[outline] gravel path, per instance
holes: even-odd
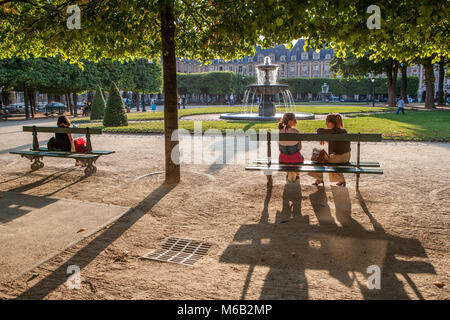
[[[301,175],[300,183],[287,183],[282,173],[274,175],[274,187],[269,193],[266,189],[266,176],[244,170],[247,160],[233,164],[243,153],[226,156],[233,163],[224,165],[202,162],[195,164],[182,164],[182,182],[174,187],[162,185],[163,174],[149,174],[164,170],[164,140],[162,135],[102,135],[93,137],[94,149],[116,149],[116,154],[102,157],[97,161],[98,173],[86,179],[80,179],[82,173],[70,160],[44,159],[45,168],[29,173],[29,161],[8,153],[12,150],[28,148],[31,144],[31,134],[21,132],[20,124],[0,126],[0,191],[18,190],[24,194],[72,199],[131,207],[133,211],[108,227],[85,239],[24,276],[0,282],[0,298],[64,299],[370,299],[450,299],[449,242],[450,216],[450,143],[383,142],[362,144],[362,160],[378,160],[385,173],[381,176],[362,176],[360,198],[354,193],[355,176],[347,175],[348,188],[330,186],[326,177],[325,188],[312,186],[313,179],[305,174]],[[160,247],[169,235],[212,243],[209,253],[192,267],[142,260],[141,256]],[[212,152],[223,142],[205,139],[197,144],[187,140],[182,144],[183,154],[187,154],[187,146],[200,146],[210,160],[221,156]],[[80,265],[83,285],[80,290],[67,290],[67,265]],[[367,266],[376,265],[381,268],[381,289],[367,289]],[[308,158],[316,144],[304,142],[302,153]],[[356,159],[356,146],[352,146],[352,158]],[[48,135],[39,135],[40,141],[46,142]],[[440,289],[435,283],[446,285]]]

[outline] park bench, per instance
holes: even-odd
[[[15,151],[9,152],[12,154],[17,154],[28,159],[33,162],[30,167],[34,171],[41,168],[45,165],[41,160],[45,157],[66,158],[78,160],[85,166],[85,175],[88,176],[96,172],[97,169],[94,164],[100,156],[114,153],[116,151],[98,150],[92,150],[91,134],[102,134],[102,129],[82,128],[71,128],[24,126],[23,129],[24,132],[32,132],[33,136],[32,150]],[[62,151],[50,151],[46,148],[40,148],[37,136],[37,132],[46,133],[61,133],[84,134],[86,135],[86,153],[81,153]]]
[[[254,170],[263,171],[267,176],[267,184],[270,188],[273,182],[272,175],[273,171],[313,172],[337,173],[356,174],[356,191],[359,191],[359,179],[361,174],[383,174],[383,170],[379,169],[380,165],[377,161],[360,161],[360,142],[381,142],[381,134],[327,134],[299,133],[283,133],[277,134],[279,139],[273,139],[280,141],[344,141],[357,142],[357,161],[342,163],[319,163],[306,160],[300,164],[281,164],[271,159],[271,146],[272,136],[270,130],[267,133],[267,159],[256,159],[254,165],[247,166],[245,170]],[[261,140],[261,138],[258,134],[256,139]]]

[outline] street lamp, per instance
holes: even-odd
[[[375,107],[375,98],[374,93],[375,81],[375,77],[373,77],[371,78],[373,90],[372,93],[372,106]]]

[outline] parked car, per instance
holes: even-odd
[[[57,113],[58,114],[62,114],[66,111],[66,107],[64,104],[57,102],[51,102],[47,104],[45,108],[45,115]]]
[[[36,107],[36,111],[39,112],[45,112],[46,103],[44,102],[39,102]]]
[[[16,104],[12,104],[5,107],[4,110],[8,113],[12,114],[13,113],[24,113],[25,111],[25,104],[23,103],[14,103]]]

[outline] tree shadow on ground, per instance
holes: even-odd
[[[78,251],[64,263],[50,274],[18,296],[17,299],[42,299],[66,282],[68,276],[67,271],[68,266],[73,265],[78,265],[81,271],[84,268],[100,254],[104,250],[127,231],[131,227],[138,221],[175,187],[175,185],[162,184],[152,192],[140,203],[127,214],[122,216],[98,235],[84,247]]]
[[[59,170],[56,172],[48,176],[45,176],[39,180],[8,190],[12,192],[23,193],[51,182],[65,176],[69,173],[75,170],[75,168],[68,168],[70,169],[65,169]],[[53,194],[56,193],[55,191]]]
[[[220,258],[220,262],[249,265],[249,271],[243,289],[241,299],[245,298],[251,284],[252,274],[256,266],[265,266],[269,269],[260,294],[260,299],[307,299],[309,295],[308,289],[311,285],[328,286],[332,288],[341,284],[348,288],[359,288],[364,299],[410,299],[402,282],[397,278],[397,274],[402,274],[419,299],[423,298],[418,288],[407,274],[412,273],[436,274],[434,267],[429,262],[398,260],[396,256],[428,258],[420,240],[400,237],[386,233],[370,212],[361,195],[357,196],[361,206],[373,225],[374,231],[367,230],[351,216],[352,206],[347,187],[331,187],[336,209],[336,219],[340,225],[333,218],[324,187],[318,187],[316,192],[308,195],[319,225],[309,225],[309,218],[301,215],[301,195],[300,183],[286,183],[284,188],[282,210],[277,212],[274,223],[268,222],[268,207],[272,191],[268,188],[260,221],[256,224],[243,225],[237,230],[232,243],[226,249]],[[381,289],[368,289],[366,281],[370,275],[366,269],[372,265],[380,266],[381,272]],[[305,273],[307,269],[318,271],[327,271],[330,277],[321,280],[320,284],[308,283]],[[356,272],[365,277],[364,282],[358,281]],[[239,243],[251,240],[251,244]]]
[[[24,194],[18,194],[7,192],[0,192],[0,224],[6,223],[18,218],[36,209],[40,209],[58,201],[60,199],[55,199]]]

